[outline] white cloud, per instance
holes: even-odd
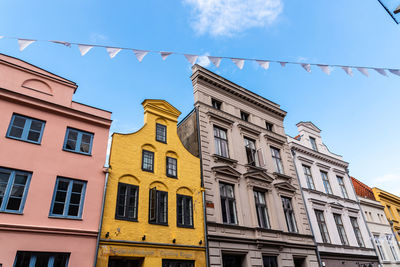
[[[235,34],[254,27],[264,27],[274,22],[283,9],[283,5],[282,0],[183,0],[183,2],[191,6],[193,8],[192,27],[200,34],[208,33],[214,36],[231,36]]]
[[[375,179],[373,179],[373,183],[371,183],[372,188],[373,187],[377,187],[395,195],[400,196],[400,171],[397,171],[397,172],[385,174]]]
[[[199,56],[198,61],[197,59],[197,64],[198,64],[203,67],[209,67],[211,62],[210,61],[208,58],[209,54],[209,53],[204,54],[206,55]]]

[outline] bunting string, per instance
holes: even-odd
[[[353,69],[355,69],[367,78],[370,74],[367,70],[372,70],[383,76],[388,77],[388,73],[395,75],[400,76],[400,69],[381,67],[360,66],[356,66],[333,64],[328,64],[305,62],[301,62],[277,60],[252,58],[244,58],[208,55],[204,56],[197,54],[188,54],[180,52],[168,51],[145,50],[133,48],[119,47],[94,44],[89,44],[70,42],[55,40],[46,40],[30,39],[15,37],[0,36],[0,40],[5,39],[12,39],[17,40],[20,52],[24,50],[32,44],[36,42],[44,42],[53,43],[69,47],[76,46],[79,50],[81,56],[85,56],[92,48],[104,48],[111,59],[117,56],[117,54],[124,50],[133,52],[139,62],[142,62],[145,56],[150,53],[155,53],[161,56],[162,60],[166,60],[171,54],[183,55],[191,65],[195,64],[199,57],[207,57],[210,62],[218,68],[223,58],[229,60],[241,70],[244,68],[245,62],[255,62],[266,71],[270,68],[270,63],[278,63],[281,67],[285,67],[287,64],[291,64],[300,66],[310,74],[312,71],[312,67],[318,67],[323,72],[328,75],[330,75],[333,68],[341,68],[348,76],[353,76]]]

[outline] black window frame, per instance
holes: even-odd
[[[139,186],[119,182],[118,185],[117,198],[115,214],[115,219],[122,220],[137,222],[138,220],[138,211],[139,205],[138,207],[139,191]],[[134,211],[134,217],[130,218],[127,214],[128,214],[128,207],[127,202],[130,196],[131,196],[130,191],[129,189],[133,189],[132,188],[136,190],[135,195]],[[122,193],[121,192],[121,188],[122,186],[126,186],[124,205],[123,205],[125,216],[118,215],[118,209],[120,205],[121,204],[119,204]]]
[[[182,195],[183,194],[178,194],[176,195],[177,207],[177,225],[178,227],[189,228],[194,228],[193,206],[193,200],[192,196]],[[178,217],[183,216],[179,214],[181,213],[182,214],[183,211],[183,214],[184,220],[183,225]],[[185,215],[189,210],[189,213],[188,218],[189,222],[187,224],[186,221],[187,217]],[[185,202],[181,206],[179,205],[182,200],[189,201],[189,203]],[[185,209],[187,209],[186,211],[185,213]],[[181,207],[182,211],[180,209]]]
[[[242,110],[240,112],[240,116],[241,120],[248,122],[249,122],[249,120],[250,114]]]
[[[341,214],[333,213],[334,219],[337,229],[342,245],[344,245],[348,246],[349,244],[348,237],[347,239],[347,234],[344,227],[343,220]]]
[[[305,176],[308,189],[315,190],[316,190],[315,184],[312,176],[311,167],[303,164],[302,166],[303,168],[304,176]]]
[[[167,126],[159,123],[156,123],[156,141],[163,143],[167,143]],[[159,139],[159,134],[158,134],[160,129],[162,129],[164,131],[165,135],[165,140]]]
[[[222,157],[229,158],[229,150],[228,135],[227,130],[218,126],[214,125],[213,128],[214,144],[215,154]],[[222,155],[225,153],[222,153],[222,143],[224,143],[226,147],[226,155]],[[225,139],[222,137],[221,136],[220,131],[224,132],[226,137]],[[218,136],[216,135],[216,131],[218,132]],[[217,143],[218,145],[218,150],[217,147]],[[217,152],[219,151],[220,153]]]
[[[235,191],[234,185],[228,183],[220,182],[219,184],[220,194],[221,208],[222,218],[222,222],[225,224],[237,225],[238,223],[238,218],[236,206]],[[221,187],[232,187],[233,197],[231,197],[222,193]],[[234,220],[232,223],[232,218],[231,214],[233,213],[234,215]],[[225,209],[225,213],[226,221],[224,221],[224,211]],[[231,212],[231,207],[230,203],[232,203],[232,208],[233,210]]]
[[[211,98],[211,103],[212,107],[218,110],[221,110],[222,105],[222,101],[220,101],[214,98]]]
[[[331,243],[331,241],[329,231],[326,222],[324,211],[316,209],[314,210],[317,222],[320,232],[323,243]],[[318,215],[320,214],[321,216]],[[322,221],[321,219],[322,217]],[[326,234],[325,232],[326,230]]]
[[[156,154],[152,151],[147,150],[143,149],[142,149],[142,160],[141,167],[142,171],[151,172],[153,173],[154,171],[154,154]],[[152,155],[152,166],[151,164],[152,168],[150,169],[145,169],[144,166],[144,154],[147,153],[148,153]]]
[[[195,261],[193,260],[186,260],[168,259],[162,259],[162,267],[194,267],[195,265]]]
[[[365,243],[359,226],[357,217],[354,217],[350,216],[350,221],[353,228],[354,233],[359,247],[365,247]]]
[[[283,161],[281,155],[281,150],[278,148],[272,146],[270,147],[271,151],[271,156],[275,164],[276,172],[280,174],[284,174],[284,170]]]
[[[245,150],[246,152],[247,164],[252,166],[259,167],[260,167],[260,161],[258,157],[258,151],[256,144],[256,140],[253,139],[246,136],[244,136]]]
[[[156,187],[149,189],[149,224],[166,225],[167,227],[168,223],[168,192],[166,191],[157,190]],[[166,207],[165,212],[165,221],[161,221],[160,207],[161,201],[165,196],[165,201],[164,206]],[[156,194],[155,195],[156,198],[154,204],[155,202],[154,213],[155,211],[154,219],[152,219],[152,214],[151,216],[152,210],[152,194]]]
[[[178,171],[177,158],[169,157],[167,155],[166,160],[166,176],[172,178],[177,178]],[[175,173],[176,171],[175,175],[170,174],[169,171],[170,170],[169,165],[169,160],[174,160],[175,162]]]
[[[263,255],[262,257],[263,263],[263,267],[278,267],[277,258],[277,256],[271,256]]]
[[[273,132],[273,127],[274,129],[273,125],[274,126],[273,124],[267,121],[265,121],[266,129],[268,131]]]
[[[270,221],[269,217],[267,201],[265,196],[266,192],[265,191],[257,190],[253,190],[254,197],[255,201],[255,205],[257,216],[258,224],[260,228],[267,229],[271,229]],[[262,196],[264,201],[264,203],[259,202],[258,199],[258,194]]]
[[[292,198],[284,196],[281,196],[282,205],[287,225],[288,232],[295,233],[299,232],[298,231],[297,223],[295,218],[293,205],[292,202]],[[289,204],[289,206],[284,206],[286,205],[284,204]]]
[[[312,150],[317,151],[318,151],[317,143],[316,142],[316,138],[309,136],[311,146]]]
[[[343,198],[344,198],[348,199],[349,197],[345,184],[344,177],[340,176],[336,176],[337,178],[338,183],[341,190],[341,191]]]

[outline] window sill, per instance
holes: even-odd
[[[10,136],[6,136],[6,138],[14,140],[21,141],[27,143],[33,144],[35,145],[39,145],[40,147],[41,143],[41,139],[40,142],[36,142],[27,140],[21,139],[14,137]]]
[[[169,178],[178,179],[178,177],[177,176],[165,175]]]
[[[0,213],[12,214],[17,215],[23,215],[23,212],[15,211],[11,211],[3,210],[5,211],[0,211]]]
[[[62,150],[66,152],[68,152],[82,155],[86,156],[90,156],[91,158],[92,154],[91,153],[87,153],[79,152],[71,150],[68,150],[64,148]]]
[[[272,173],[278,178],[279,178],[289,181],[293,178],[292,177],[284,174],[282,173],[276,172]]]
[[[167,226],[168,227],[169,226],[168,223],[161,223],[153,222],[149,222],[149,224],[163,226]]]
[[[61,219],[74,220],[83,221],[83,219],[82,218],[68,217],[61,216],[49,215],[48,218],[53,219]]]
[[[157,140],[156,138],[156,141],[164,144],[168,144],[167,143],[166,141]]]
[[[266,171],[266,168],[256,166],[248,164],[245,165],[246,168],[260,171]]]
[[[147,170],[142,168],[142,171],[147,172],[154,173],[154,170]]]
[[[216,154],[211,155],[213,156],[215,162],[221,161],[222,162],[228,163],[229,164],[233,164],[235,167],[238,161],[227,157],[226,157]]]
[[[181,225],[177,225],[177,227],[181,228],[194,229],[195,229],[194,226],[189,226]]]
[[[132,219],[120,217],[115,217],[116,220],[126,221],[133,222],[138,222],[138,219]]]

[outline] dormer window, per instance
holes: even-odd
[[[248,122],[249,116],[249,114],[243,111],[240,111],[240,115],[242,120]]]
[[[166,130],[166,126],[158,123],[156,123],[156,140],[160,142],[166,143],[166,134],[167,136]]]
[[[312,137],[309,137],[310,139],[311,146],[314,151],[318,151],[316,141],[316,139]]]
[[[272,133],[273,129],[273,124],[268,122],[266,122],[266,129],[267,131],[271,131]]]
[[[212,103],[212,107],[218,110],[222,110],[221,109],[222,102],[217,100],[213,98],[211,100]]]

